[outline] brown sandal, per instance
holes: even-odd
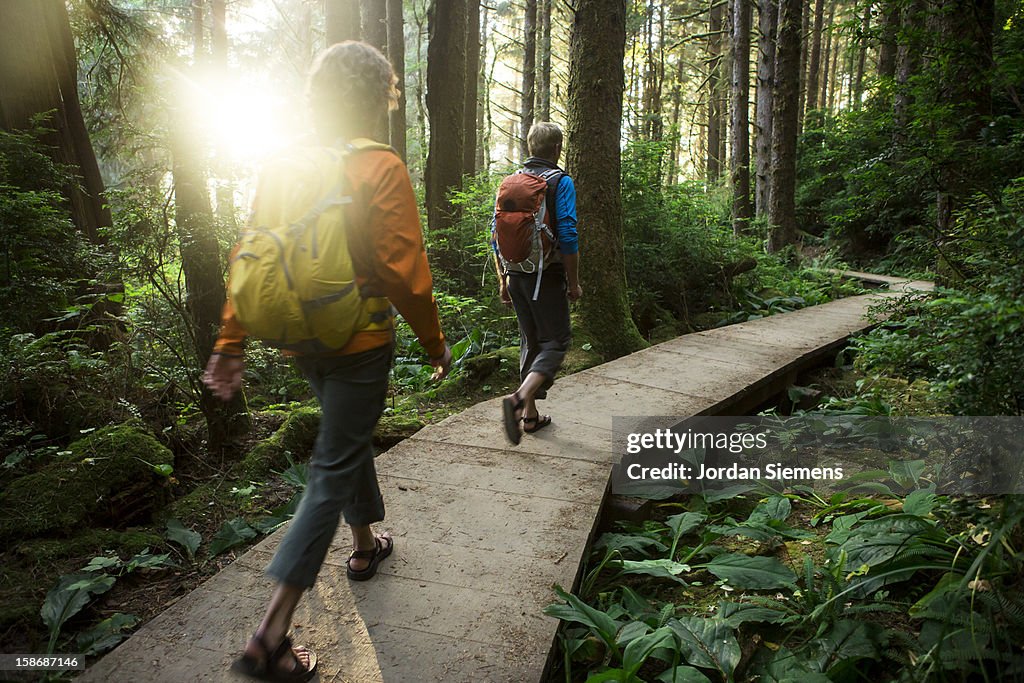
[[[546,415],[539,415],[535,417],[523,417],[523,430],[525,433],[532,434],[551,424],[552,420],[550,416]],[[527,425],[534,425],[531,427]]]
[[[348,578],[357,581],[364,581],[373,577],[376,573],[380,562],[392,553],[394,542],[391,536],[386,533],[375,536],[375,548],[371,550],[354,550],[350,555],[346,564]],[[367,567],[361,570],[356,570],[352,568],[350,563],[352,559],[365,559],[370,561]]]
[[[303,665],[295,651],[295,647],[289,637],[285,636],[280,644],[272,652],[262,638],[253,636],[253,640],[262,649],[264,657],[262,661],[256,657],[248,654],[244,654],[233,662],[231,667],[232,671],[257,680],[268,681],[275,683],[304,683],[315,675],[318,663],[318,659],[315,653],[309,648],[301,647],[309,656],[309,665]],[[286,653],[290,654],[294,661],[294,666],[290,669],[283,668],[279,662]]]

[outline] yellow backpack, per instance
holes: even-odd
[[[391,328],[392,309],[386,297],[364,297],[359,289],[348,245],[346,206],[354,201],[344,185],[344,163],[350,154],[365,150],[392,150],[389,146],[366,139],[357,139],[339,148],[323,147],[298,150],[273,163],[261,177],[256,203],[229,269],[228,291],[238,320],[250,335],[259,338],[269,345],[306,354],[325,353],[343,348],[356,331]]]

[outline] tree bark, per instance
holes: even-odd
[[[773,91],[776,47],[777,40],[778,0],[759,0],[759,25],[755,138],[756,173],[755,182],[755,210],[757,216],[767,216],[771,161],[771,146],[773,122]]]
[[[828,34],[826,39],[826,43],[823,60],[823,64],[820,76],[820,92],[815,94],[818,109],[827,109],[828,102],[830,62],[834,59],[833,47],[834,37],[833,24],[835,12],[835,4],[831,4],[826,25]]]
[[[822,35],[824,16],[824,0],[815,0],[814,15],[806,92],[807,92],[807,109],[818,109],[818,98],[822,51]]]
[[[463,174],[469,176],[476,175],[477,143],[477,117],[480,77],[480,0],[467,0],[466,57],[466,67],[464,115],[464,137]]]
[[[387,21],[387,6],[385,0],[361,0],[360,7],[360,21],[362,40],[376,48],[384,54],[388,54],[387,49],[388,30]]]
[[[389,136],[391,145],[405,162],[407,158],[406,131],[406,108],[407,104],[405,78],[405,48],[403,6],[402,0],[387,0],[387,36],[388,56],[398,81],[399,96],[397,108],[389,114]]]
[[[880,33],[877,64],[878,77],[886,79],[891,79],[895,77],[896,69],[896,54],[897,34],[900,22],[900,12],[898,0],[885,0],[881,4]]]
[[[81,109],[77,85],[77,58],[66,8],[61,0],[9,0],[0,3],[0,127],[7,131],[30,129],[34,116],[55,109],[53,117],[44,122],[54,130],[41,138],[51,149],[55,161],[70,166],[82,182],[65,187],[64,194],[69,199],[72,220],[76,228],[92,243],[105,244],[106,240],[101,229],[112,225],[111,213],[104,200],[105,188]]]
[[[626,0],[577,0],[571,33],[568,93],[567,137],[568,143],[567,166],[577,185],[581,251],[580,255],[581,281],[585,291],[581,303],[582,322],[598,352],[606,361],[633,352],[645,345],[631,317],[625,278],[622,205],[620,190],[620,136],[623,98]]]
[[[750,0],[732,0],[732,71],[731,94],[732,99],[731,116],[731,176],[733,191],[733,232],[738,236],[747,232],[751,216],[749,165],[750,161],[749,146],[749,79],[751,9]]]
[[[799,59],[802,0],[779,0],[779,27],[775,66],[771,168],[768,214],[770,229],[768,245],[769,251],[777,251],[796,240],[797,229],[795,211],[797,124],[797,99],[799,84]]]
[[[910,0],[903,7],[900,19],[900,28],[895,63],[895,88],[893,106],[894,127],[893,131],[894,141],[898,144],[904,140],[906,128],[908,123],[909,109],[913,101],[913,96],[910,81],[920,68],[922,47],[920,36],[925,29],[926,17],[926,9],[925,0]]]
[[[722,53],[722,38],[721,40],[723,5],[713,3],[709,13],[708,43],[707,47],[708,72],[707,85],[708,95],[707,154],[706,169],[708,183],[715,183],[721,175],[722,162],[721,151],[723,136],[723,115],[720,89]]]
[[[476,122],[477,134],[480,139],[476,147],[476,168],[480,171],[489,170],[491,136],[490,135],[491,127],[489,103],[490,81],[487,66],[487,42],[489,15],[489,6],[483,5],[481,12],[481,22],[479,38],[480,42],[480,73],[481,85],[476,103]]]
[[[359,0],[325,0],[325,12],[326,42],[327,46],[347,40],[361,40],[361,24]]]
[[[522,82],[520,112],[520,156],[525,160],[529,155],[527,140],[528,133],[534,121],[534,110],[535,88],[537,0],[526,0],[524,18],[524,50],[522,66]]]
[[[869,4],[864,7],[860,34],[858,37],[858,49],[856,71],[853,84],[853,107],[855,111],[859,111],[862,105],[863,89],[868,46],[868,38],[871,26],[871,5]]]
[[[809,53],[810,51],[810,19],[811,13],[808,5],[802,14],[800,65],[799,69],[800,77],[800,85],[798,115],[798,138],[803,129],[803,124],[806,108]]]
[[[450,231],[455,225],[457,212],[449,197],[451,190],[460,190],[464,159],[464,108],[465,104],[467,7],[464,1],[436,0],[431,7],[428,25],[429,41],[428,45],[426,102],[429,118],[430,135],[426,171],[426,198],[428,226],[435,239],[435,262],[442,271],[457,277],[460,263],[458,248],[451,239]]]
[[[551,113],[551,0],[539,0],[538,12],[540,40],[539,49],[540,64],[537,73],[537,118],[541,121],[550,121]]]

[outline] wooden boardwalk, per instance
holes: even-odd
[[[543,408],[554,416],[554,424],[537,435],[526,435],[518,448],[506,444],[500,423],[500,399],[490,400],[426,428],[377,459],[388,519],[381,527],[394,533],[397,548],[372,582],[356,583],[346,580],[344,562],[351,548],[346,526],[341,528],[317,583],[295,614],[295,640],[316,650],[321,659],[319,680],[361,683],[541,681],[559,622],[540,611],[554,599],[551,585],[573,586],[604,498],[614,454],[611,445],[612,416],[742,414],[783,388],[801,369],[841,348],[849,336],[871,325],[864,314],[885,292],[849,298],[751,322],[690,334],[560,380]],[[143,627],[127,641],[88,670],[80,680],[110,683],[234,680],[227,668],[260,620],[272,584],[261,575],[283,533],[278,531]]]

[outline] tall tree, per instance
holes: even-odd
[[[749,91],[751,8],[750,0],[732,0],[732,33],[731,128],[731,176],[733,192],[733,225],[735,235],[746,233],[751,217],[749,165],[750,161],[749,132]]]
[[[480,0],[468,0],[467,5],[465,98],[463,116],[464,140],[463,173],[470,176],[475,175],[476,171],[478,129],[477,124],[477,104],[480,96],[479,91],[481,62],[480,45]]]
[[[326,44],[330,45],[347,40],[361,40],[361,21],[359,0],[325,0],[325,24]]]
[[[538,49],[539,57],[539,66],[537,72],[537,118],[541,121],[551,121],[551,23],[552,0],[539,0],[538,11],[538,19],[539,41]]]
[[[197,117],[181,105],[190,100],[189,90],[195,87],[192,75],[205,59],[202,27],[204,6],[201,0],[193,0],[193,65],[182,69],[178,85],[180,89],[170,114],[171,124],[170,141],[176,232],[185,287],[185,306],[189,321],[188,327],[197,368],[206,367],[216,338],[225,297],[222,254],[216,233],[208,188],[204,146],[207,142],[199,130]],[[206,419],[210,443],[215,447],[223,447],[246,432],[250,425],[243,394],[238,391],[228,403],[218,399],[202,384],[194,381],[193,385],[198,392],[200,408]]]
[[[798,117],[799,59],[802,0],[780,0],[779,9],[778,39],[775,63],[775,77],[773,91],[773,120],[771,170],[768,206],[768,218],[770,229],[768,247],[770,251],[776,251],[789,244],[795,242],[797,230],[795,211],[797,124]]]
[[[385,0],[360,0],[360,21],[362,40],[376,48],[384,54],[388,54],[387,49],[387,40],[388,36],[387,25],[387,6]]]
[[[900,22],[900,0],[884,0],[880,3],[879,40],[877,63],[878,77],[889,79],[894,78],[896,65],[896,43]]]
[[[526,0],[523,24],[524,28],[523,39],[524,48],[522,66],[522,82],[520,106],[520,153],[523,159],[529,157],[527,141],[528,132],[534,121],[536,55],[537,33],[536,29],[537,9],[537,0]]]
[[[856,69],[853,81],[853,94],[854,98],[853,105],[854,110],[860,110],[862,102],[865,72],[871,23],[871,3],[864,5],[861,25],[857,40],[858,47]]]
[[[429,41],[428,45],[426,102],[429,118],[430,136],[425,178],[428,225],[436,241],[436,263],[445,272],[454,276],[458,275],[459,257],[456,248],[446,239],[455,222],[456,208],[450,200],[449,192],[460,189],[464,160],[464,108],[465,104],[467,7],[465,1],[435,0],[431,6],[428,24]]]
[[[824,0],[815,0],[813,24],[812,29],[807,82],[807,109],[816,109],[818,105],[819,81],[821,69],[822,45],[822,35],[824,16]]]
[[[33,117],[53,110],[53,115],[44,122],[52,130],[42,138],[52,149],[56,161],[71,167],[82,183],[66,187],[64,193],[69,199],[72,219],[77,229],[93,243],[105,242],[101,229],[112,224],[111,214],[104,201],[105,187],[82,113],[78,92],[77,59],[66,7],[63,0],[9,0],[0,3],[0,128],[10,131],[31,128]]]
[[[722,160],[721,152],[724,132],[724,120],[721,95],[721,80],[723,13],[723,5],[715,0],[710,0],[709,22],[707,48],[707,62],[708,66],[707,89],[708,93],[707,154],[706,169],[708,182],[713,183],[721,176]]]
[[[649,140],[662,140],[664,131],[662,112],[662,91],[664,76],[663,36],[664,32],[664,3],[658,3],[657,9],[653,0],[649,0],[647,8],[645,50],[645,64],[643,84],[643,136]]]
[[[489,162],[490,131],[491,127],[489,100],[490,71],[484,72],[487,67],[487,42],[489,15],[489,6],[483,5],[481,13],[480,32],[479,36],[480,46],[480,72],[479,77],[481,81],[475,108],[477,117],[476,122],[477,136],[480,138],[476,147],[476,169],[481,170],[488,170]]]
[[[616,358],[643,347],[644,343],[630,315],[625,277],[622,204],[620,188],[621,153],[620,148],[624,75],[626,0],[578,0],[572,20],[568,91],[567,134],[567,167],[577,185],[581,251],[581,281],[585,290],[581,303],[583,325],[592,336],[594,347],[606,359]]]
[[[893,134],[896,142],[900,142],[904,137],[909,120],[909,109],[913,101],[913,93],[910,80],[918,73],[921,63],[921,55],[923,46],[922,37],[925,31],[927,8],[924,0],[909,0],[902,8],[900,19],[900,27],[895,62],[895,76],[896,84],[893,103],[894,125]]]
[[[827,34],[826,43],[824,51],[823,64],[820,74],[820,85],[819,92],[815,95],[817,104],[816,108],[823,109],[827,109],[828,103],[830,65],[835,58],[838,48],[833,49],[833,45],[835,37],[835,33],[833,25],[836,8],[834,2],[830,7],[826,26]]]
[[[773,123],[773,93],[779,0],[759,0],[759,23],[755,141],[756,168],[755,187],[755,209],[757,217],[767,215],[771,162],[771,147]]]
[[[399,97],[397,108],[389,114],[389,132],[390,144],[404,161],[407,159],[406,138],[406,121],[405,48],[403,6],[402,0],[387,0],[387,36],[388,56],[398,81]]]

